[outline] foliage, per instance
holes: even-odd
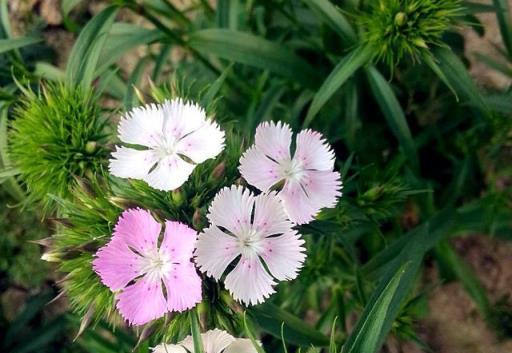
[[[28,88],[23,90],[23,94],[14,110],[15,117],[11,126],[9,152],[21,174],[28,191],[27,203],[40,203],[45,211],[53,211],[54,205],[48,194],[64,198],[72,197],[69,190],[75,179],[93,175],[99,170],[106,156],[106,139],[105,123],[101,116],[97,98],[92,92],[78,88],[69,87],[62,84],[51,84],[41,87],[37,93]]]
[[[39,36],[13,38],[6,19],[6,1],[1,1],[0,61],[12,69],[0,69],[0,183],[26,205],[41,206],[47,216],[53,214],[52,236],[43,258],[56,262],[63,279],[59,284],[78,318],[71,316],[66,322],[80,335],[74,347],[79,351],[128,351],[135,346],[140,353],[163,341],[174,342],[199,329],[221,328],[237,335],[262,340],[265,352],[378,352],[390,334],[426,347],[415,330],[431,288],[424,282],[425,260],[440,271],[440,280],[460,282],[490,325],[503,334],[509,334],[509,303],[505,300],[494,302],[462,256],[452,247],[451,238],[470,233],[488,234],[509,242],[512,226],[510,153],[512,130],[510,89],[481,89],[469,75],[461,36],[454,31],[481,9],[495,12],[503,39],[502,62],[480,57],[494,69],[510,75],[512,29],[507,1],[495,0],[492,6],[480,6],[460,0],[299,1],[219,0],[213,9],[206,1],[193,1],[184,10],[165,0],[115,0],[88,21],[80,12],[79,1],[62,1],[67,22],[80,31],[64,72],[45,61],[36,71],[28,53]],[[199,230],[206,226],[205,213],[216,191],[224,185],[243,183],[236,168],[241,153],[248,147],[258,123],[271,120],[284,120],[297,131],[308,126],[323,133],[336,150],[336,168],[343,178],[343,196],[336,208],[324,210],[313,223],[297,228],[306,239],[308,258],[297,280],[281,284],[267,303],[246,309],[229,298],[222,286],[204,277],[204,302],[193,312],[165,317],[138,330],[125,329],[116,312],[113,293],[99,281],[90,264],[94,253],[111,238],[112,228],[123,209],[134,206],[148,208],[158,220],[168,218],[184,222]],[[200,102],[228,133],[226,149],[221,156],[198,166],[187,183],[175,192],[155,191],[143,182],[110,177],[104,165],[115,142],[111,133],[117,120],[101,105],[107,101],[118,113],[143,103],[156,102],[179,95]],[[132,71],[118,64],[117,60],[134,47],[143,48]],[[41,215],[18,209],[5,211],[10,220],[14,211],[26,214],[28,224]],[[146,22],[147,27],[126,23],[126,13]],[[33,86],[41,77],[56,82]],[[14,227],[2,224],[13,240]],[[173,60],[175,49],[184,56],[181,60]]]

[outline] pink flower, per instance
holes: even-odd
[[[292,132],[288,125],[281,123],[265,122],[258,126],[255,138],[255,144],[244,153],[240,161],[240,172],[248,183],[265,192],[282,183],[282,188],[278,194],[291,221],[297,224],[306,224],[313,220],[323,207],[335,207],[337,200],[341,195],[342,185],[339,172],[333,171],[335,157],[331,148],[320,133],[310,130],[302,130],[296,137],[296,146],[293,156],[291,152]]]
[[[274,192],[255,196],[249,191],[240,187],[233,186],[221,190],[215,197],[209,209],[208,218],[211,224],[198,238],[196,253],[196,261],[200,270],[219,280],[232,262],[235,266],[227,275],[225,279],[225,286],[235,299],[250,305],[261,303],[274,292],[273,286],[277,283],[273,280],[289,280],[295,278],[305,259],[305,250],[302,246],[304,242],[293,228],[293,224],[289,221],[279,200]]]
[[[197,233],[186,225],[178,222],[165,221],[165,231],[160,243],[161,224],[156,221],[147,210],[137,209],[128,209],[123,212],[116,225],[112,239],[107,245],[98,250],[93,261],[93,268],[100,277],[103,283],[116,293],[118,310],[121,314],[130,324],[141,325],[162,316],[169,311],[184,311],[193,307],[201,301],[201,281],[191,260],[197,237]]]

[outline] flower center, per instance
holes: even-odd
[[[248,255],[253,254],[258,252],[259,246],[260,237],[258,232],[251,228],[246,231],[241,233],[238,238],[238,245],[243,256],[244,255]]]
[[[291,180],[299,181],[301,179],[303,170],[302,163],[299,161],[295,159],[290,159],[292,160],[284,161],[281,164],[281,171],[282,177]]]
[[[151,252],[144,255],[144,261],[142,270],[145,274],[146,278],[152,281],[160,280],[170,271],[172,264],[171,260],[168,255],[163,253],[156,249]]]

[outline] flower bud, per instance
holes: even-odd
[[[182,193],[180,190],[181,189],[178,189],[171,192],[171,198],[174,204],[174,205],[178,207],[182,205],[184,200]]]
[[[49,262],[60,262],[61,260],[61,256],[62,254],[58,252],[54,252],[48,251],[50,252],[46,252],[41,256],[41,260]]]
[[[398,12],[395,16],[394,22],[397,26],[401,27],[406,24],[407,20],[407,15],[403,12]]]
[[[221,179],[224,175],[225,173],[226,165],[225,161],[223,161],[217,165],[212,172],[210,176],[210,180],[217,180]]]
[[[95,141],[88,141],[86,144],[85,148],[85,152],[88,154],[91,154],[95,152],[97,148],[97,142]]]

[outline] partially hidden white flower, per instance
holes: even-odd
[[[201,337],[204,353],[257,353],[257,351],[250,339],[235,338],[226,332],[218,329],[214,329],[202,334]],[[194,348],[192,336],[189,336],[178,344],[161,344],[151,349],[153,353],[194,353]]]
[[[135,108],[124,116],[119,123],[118,131],[120,140],[126,144],[136,145],[132,147],[117,146],[109,165],[109,170],[113,175],[123,178],[132,178],[146,181],[153,188],[166,191],[174,190],[181,186],[189,177],[196,165],[216,156],[223,150],[225,135],[216,123],[208,119],[203,108],[191,102],[186,102],[181,99],[174,99],[160,104],[151,104]]]
[[[278,195],[282,201],[290,220],[297,224],[305,224],[311,222],[321,209],[325,207],[334,207],[341,194],[342,183],[338,172],[334,171],[334,154],[330,146],[320,133],[310,130],[302,130],[296,137],[295,151],[291,152],[292,142],[292,132],[289,126],[284,123],[264,122],[257,127],[255,138],[255,143],[241,156],[239,169],[246,182],[264,192],[268,191],[282,183],[282,188]]]
[[[211,225],[200,234],[196,246],[195,258],[199,269],[218,280],[222,277],[231,263],[235,264],[234,268],[227,274],[224,283],[227,290],[232,294],[233,298],[248,305],[254,305],[262,302],[274,292],[275,279],[279,281],[294,279],[297,275],[306,257],[303,246],[304,242],[300,237],[285,213],[280,200],[275,192],[271,192],[255,196],[248,190],[238,186],[233,186],[229,188],[225,188],[218,192],[211,205],[207,216]]]

